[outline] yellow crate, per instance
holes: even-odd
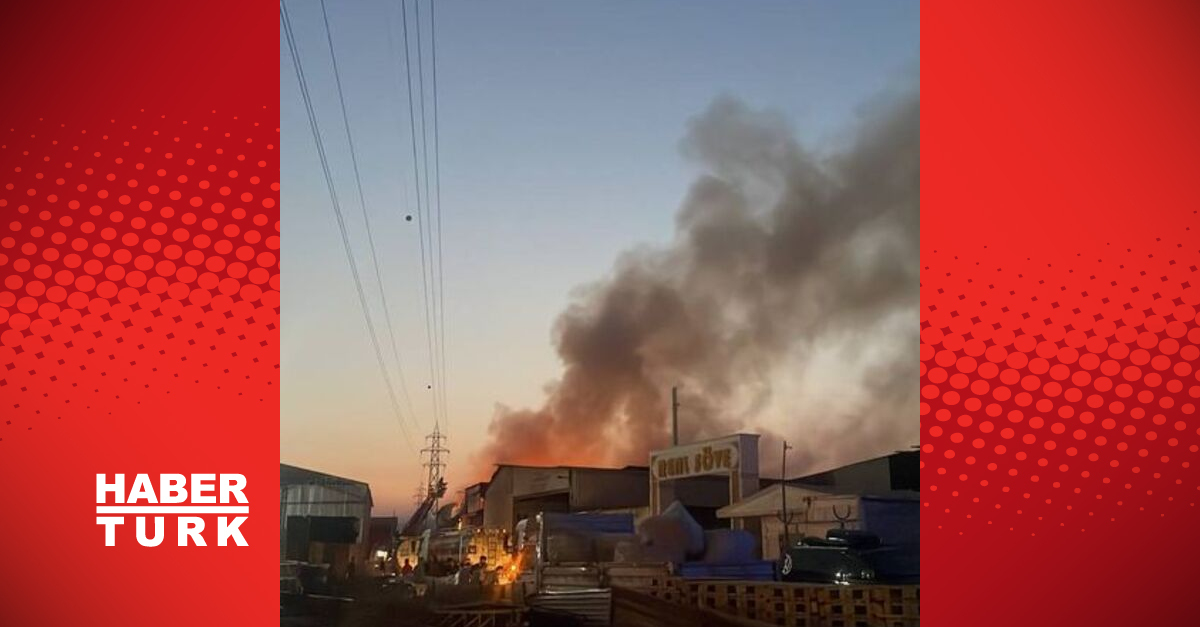
[[[809,586],[800,586],[793,584],[770,584],[759,587],[756,594],[756,601],[763,614],[771,617],[763,622],[788,625],[790,627],[819,627],[820,605],[817,599],[817,588]],[[781,624],[775,619],[780,615],[784,619]]]
[[[820,605],[819,614],[823,617],[860,617],[865,618],[871,615],[869,604],[865,603],[830,603]]]
[[[840,586],[769,582],[689,581],[676,577],[654,578],[649,589],[653,596],[682,606],[700,607],[770,625],[785,627],[919,627],[919,586]]]
[[[919,601],[920,590],[918,586],[871,586],[869,589],[869,596],[872,601],[894,601],[898,600],[907,601]]]
[[[872,616],[906,618],[919,618],[920,612],[920,605],[919,601],[913,600],[903,600],[899,601],[883,602],[872,601],[870,605],[870,612]]]
[[[752,617],[754,621],[772,625],[778,625],[788,627],[819,627],[819,623],[814,619],[810,618],[807,614],[798,614],[786,611],[783,612],[767,609]]]
[[[822,618],[820,624],[826,627],[875,627],[865,615],[861,617],[849,616],[835,616]]]
[[[872,619],[872,625],[880,627],[919,627],[920,623],[920,619],[916,617],[909,618],[893,617],[877,617]]]
[[[820,603],[866,603],[870,597],[870,591],[868,587],[864,586],[822,586],[817,589],[817,598]]]

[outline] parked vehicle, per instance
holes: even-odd
[[[848,585],[866,584],[899,585],[919,584],[919,545],[882,545],[878,537],[868,533],[843,530],[831,530],[825,538],[804,538],[786,550],[780,564],[780,577],[783,581]]]
[[[283,561],[281,565],[281,596],[288,597],[298,597],[308,594],[326,594],[329,590],[329,564],[314,564],[296,561]]]

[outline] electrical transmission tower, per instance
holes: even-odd
[[[420,451],[425,459],[423,465],[426,469],[426,480],[421,489],[426,495],[437,494],[440,486],[444,484],[444,474],[446,463],[444,456],[450,452],[444,445],[447,437],[441,433],[439,426],[435,424],[435,428],[431,434],[426,436],[427,446]]]

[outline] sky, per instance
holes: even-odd
[[[477,478],[465,476],[466,461],[484,442],[495,407],[538,407],[561,368],[551,342],[552,325],[578,287],[608,276],[620,252],[672,240],[675,214],[698,170],[678,152],[687,124],[721,94],[782,113],[804,143],[819,146],[836,141],[866,103],[919,65],[919,4],[914,1],[829,2],[807,1],[694,1],[514,2],[438,2],[436,7],[437,85],[445,323],[448,472],[452,491]],[[413,416],[400,390],[372,266],[319,0],[287,0],[289,14],[363,283],[405,414],[401,423],[394,416],[361,311],[289,53],[281,35],[282,276],[281,461],[370,482],[378,515],[407,514],[422,474],[418,452],[433,424],[420,254],[416,210],[399,3],[374,0],[329,0],[329,20],[368,213]],[[432,122],[428,2],[421,2],[427,119]],[[415,41],[413,2],[408,2],[410,37]]]

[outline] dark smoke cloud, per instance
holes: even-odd
[[[786,436],[797,448],[788,463],[797,473],[906,447],[917,439],[917,309],[919,302],[920,100],[915,90],[875,102],[842,146],[817,154],[800,145],[780,115],[752,110],[733,98],[720,98],[691,123],[681,151],[704,168],[678,213],[676,240],[667,249],[641,248],[622,255],[609,278],[581,289],[557,322],[553,336],[565,370],[540,410],[499,410],[489,426],[490,439],[477,458],[485,475],[494,463],[646,464],[648,451],[669,443],[669,389],[682,385],[681,439],[685,441],[749,430],[763,432],[763,473],[772,474],[778,463],[778,440]]]

